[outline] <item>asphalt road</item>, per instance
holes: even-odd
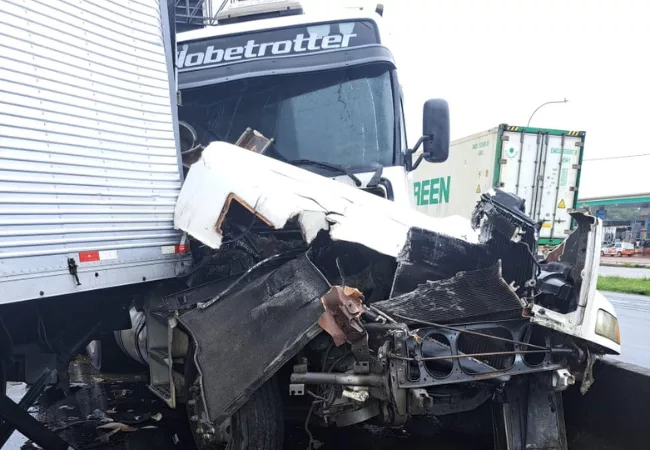
[[[613,292],[602,292],[613,303],[618,315],[622,342],[622,355],[613,358],[626,362],[650,368],[650,297],[641,295],[617,293]],[[619,276],[629,278],[650,278],[650,268],[633,268],[621,266],[600,266],[598,274],[606,276]]]
[[[603,266],[601,265],[599,269],[599,274],[605,276],[617,276],[629,278],[650,278],[650,268],[636,268],[621,266]]]
[[[627,294],[608,292],[602,292],[613,304],[616,309],[617,314],[621,331],[622,351],[621,355],[613,358],[629,363],[635,364],[643,367],[650,368],[650,297],[641,295]]]

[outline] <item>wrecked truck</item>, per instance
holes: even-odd
[[[69,447],[25,412],[47,385],[68,389],[67,363],[84,349],[96,367],[123,365],[114,349],[149,368],[149,388],[172,408],[184,405],[198,448],[282,449],[284,409],[295,408],[308,426],[344,427],[365,423],[400,428],[417,416],[442,418],[491,406],[496,448],[566,448],[560,392],[575,383],[588,390],[594,358],[621,350],[614,308],[596,289],[601,221],[581,211],[572,211],[576,231],[542,260],[537,253],[539,225],[525,215],[524,201],[501,190],[483,194],[470,220],[454,217],[435,219],[411,210],[406,180],[421,161],[445,161],[449,146],[449,115],[446,102],[435,100],[425,103],[422,140],[407,148],[396,67],[375,12],[360,10],[310,15],[295,2],[238,2],[254,12],[248,17],[235,7],[223,10],[217,25],[179,35],[173,52],[168,2],[129,3],[132,26],[120,25],[122,13],[90,3],[81,10],[55,3],[37,8],[9,4],[0,11],[6,24],[21,16],[34,30],[28,37],[20,27],[7,26],[12,46],[33,53],[33,62],[23,61],[14,49],[2,56],[20,75],[5,71],[0,80],[12,110],[2,115],[0,279],[0,367],[3,380],[27,381],[32,388],[19,405],[0,395],[1,439],[17,429],[44,448]],[[42,35],[42,23],[48,15],[85,28],[84,39],[67,27]],[[89,31],[85,21],[89,13],[95,24]]]
[[[210,143],[190,170],[176,205],[175,224],[208,248],[209,263],[218,273],[217,280],[162,298],[165,317],[190,337],[193,368],[189,398],[192,424],[207,443],[228,442],[235,423],[256,417],[269,433],[278,433],[276,395],[286,395],[285,402],[301,403],[316,424],[342,427],[369,421],[391,427],[401,426],[416,415],[444,416],[473,410],[489,402],[498,410],[494,417],[500,448],[566,448],[561,392],[578,381],[585,392],[593,381],[590,371],[596,356],[619,352],[620,339],[615,313],[605,298],[595,290],[600,221],[582,211],[571,212],[578,228],[544,260],[537,256],[538,224],[525,215],[523,200],[500,190],[484,194],[469,221],[455,217],[435,219],[368,193],[227,143]],[[229,266],[236,261],[249,261],[241,272],[231,276]],[[249,167],[245,173],[237,173],[232,167]]]

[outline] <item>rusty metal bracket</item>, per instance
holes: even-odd
[[[368,336],[367,334],[360,339],[352,343],[351,344],[351,349],[355,357],[355,361],[353,365],[353,372],[359,374],[365,374],[370,373],[370,355],[368,341]]]
[[[365,345],[367,349],[367,332],[360,319],[365,309],[362,302],[363,296],[361,292],[356,289],[348,287],[334,286],[321,299],[325,310],[321,316],[318,323],[332,338],[336,346],[342,345],[346,342],[353,344],[362,340],[365,338]]]

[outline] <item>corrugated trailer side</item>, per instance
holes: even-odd
[[[172,70],[168,25],[158,0],[84,1],[75,0],[54,2],[5,0],[0,5],[0,166],[0,303],[79,292],[176,276],[187,258],[180,233],[173,229],[174,206],[181,186],[182,176],[175,125],[176,105],[169,74]]]

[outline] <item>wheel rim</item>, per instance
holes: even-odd
[[[198,377],[191,386],[188,395],[187,410],[191,431],[195,441],[196,446],[198,450],[236,450],[236,435],[233,435],[233,430],[236,430],[236,417],[228,419],[217,426],[208,421],[208,417],[207,410],[204,405],[199,381]]]

